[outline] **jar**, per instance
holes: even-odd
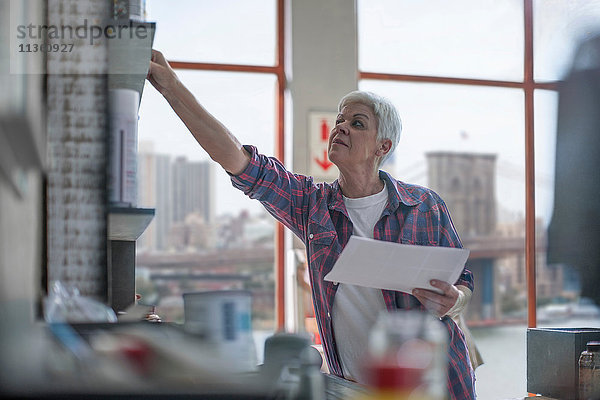
[[[579,398],[587,400],[596,400],[600,399],[600,341],[587,342],[586,350],[581,353],[579,360]]]
[[[382,312],[371,330],[368,347],[368,356],[365,360],[364,366],[368,379],[368,386],[374,391],[370,399],[386,400],[390,399],[433,400],[442,400],[447,398],[446,379],[446,364],[448,335],[445,328],[440,320],[427,312],[413,310],[407,311]]]

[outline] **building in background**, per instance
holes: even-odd
[[[447,204],[456,228],[465,247],[470,248],[471,237],[479,242],[483,241],[481,248],[486,249],[491,242],[485,240],[494,237],[497,220],[496,211],[495,180],[495,170],[496,156],[492,154],[460,153],[451,152],[434,152],[426,154],[428,175],[428,186],[440,194]],[[474,274],[476,291],[473,296],[470,308],[472,318],[487,320],[496,318],[498,314],[497,303],[494,298],[494,264],[497,254],[478,253],[472,250],[468,263],[468,267]],[[505,249],[506,245],[500,245],[500,249]]]
[[[215,200],[215,193],[213,161],[191,162],[184,157],[177,157],[171,166],[172,215],[173,222],[184,222],[188,215],[195,213],[200,215],[206,223],[210,223],[214,220]]]
[[[155,249],[167,249],[168,245],[168,240],[167,233],[168,233],[173,219],[172,215],[173,213],[171,205],[172,192],[171,183],[171,161],[169,156],[163,155],[155,155],[156,185],[156,196],[154,225],[156,230],[156,242]]]
[[[431,152],[426,154],[428,174],[428,185],[442,195],[450,210],[454,224],[463,239],[474,236],[490,235],[494,232],[497,221],[495,188],[496,166],[496,154],[441,152]]]
[[[525,313],[527,288],[525,278],[525,229],[524,216],[499,219],[498,214],[502,199],[496,199],[496,154],[448,152],[431,152],[426,154],[427,164],[428,187],[440,194],[448,206],[455,226],[465,248],[469,248],[471,252],[467,265],[474,275],[475,281],[475,290],[467,312],[467,319],[473,323],[482,321],[491,322],[509,319],[525,319]],[[537,290],[538,303],[543,304],[561,300],[566,301],[575,299],[580,287],[567,265],[546,265],[546,233],[542,222],[538,220],[536,244]]]
[[[138,168],[138,203],[140,207],[155,208],[155,218],[151,224],[138,241],[139,251],[167,251],[175,243],[177,247],[182,247],[185,242],[180,239],[182,230],[191,229],[198,232],[198,225],[214,223],[215,205],[214,169],[211,162],[192,162],[180,156],[174,160],[169,156],[155,153],[152,145],[147,142],[141,142],[139,147]],[[186,220],[195,227],[185,228]],[[199,235],[194,235],[194,241],[198,240]],[[175,238],[169,237],[173,233]]]
[[[140,207],[155,208],[155,218],[138,241],[136,260],[137,269],[136,288],[142,299],[158,306],[158,311],[165,321],[181,321],[183,317],[182,293],[193,291],[243,289],[252,291],[253,299],[253,326],[272,330],[275,306],[273,265],[274,261],[274,219],[264,211],[254,214],[245,209],[240,209],[236,215],[221,215],[215,218],[215,172],[212,161],[192,162],[183,157],[172,157],[155,153],[152,145],[141,142],[139,148],[138,167],[139,187],[138,194]]]

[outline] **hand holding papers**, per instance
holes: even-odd
[[[465,249],[431,246],[408,245],[370,239],[362,237],[352,236],[333,267],[325,277],[325,281],[330,281],[376,288],[402,291],[410,294],[414,288],[425,288],[439,293],[440,290],[430,285],[430,279],[436,279],[453,284],[459,277],[469,256],[469,250]]]

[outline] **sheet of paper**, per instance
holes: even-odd
[[[356,236],[351,236],[350,240],[340,255],[332,270],[325,276],[324,280],[383,289],[395,290],[410,293],[415,288],[422,288],[439,291],[428,283],[433,278],[454,284],[459,277],[469,256],[469,250],[445,247],[409,245],[370,239]]]

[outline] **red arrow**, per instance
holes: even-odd
[[[324,150],[323,153],[323,158],[321,159],[315,158],[315,160],[320,167],[324,170],[327,171],[333,164],[328,159],[326,150]]]
[[[321,128],[321,137],[322,141],[326,141],[328,140],[329,132],[329,128],[326,119],[322,119]]]

